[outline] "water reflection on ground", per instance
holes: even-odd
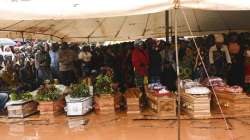
[[[18,119],[6,119],[0,118],[0,139],[3,140],[69,140],[118,140],[136,140],[140,139],[147,140],[167,140],[165,139],[173,140],[177,139],[177,120],[135,120],[129,116],[119,115],[99,115],[92,114],[82,117],[66,117],[62,115],[57,117],[47,116],[34,117],[22,120]],[[202,120],[181,120],[181,138],[184,140],[231,140],[228,133],[232,133],[234,137],[234,140],[249,140],[250,128],[250,117],[248,118],[244,118],[228,119],[230,130],[225,129],[224,120],[220,119]]]

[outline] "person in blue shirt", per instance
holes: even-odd
[[[1,93],[0,91],[0,114],[4,112],[5,106],[9,98],[7,93]]]
[[[57,43],[53,43],[51,47],[51,51],[50,49],[49,54],[51,58],[51,63],[50,65],[53,77],[54,78],[59,78],[59,66],[58,55],[59,45]]]

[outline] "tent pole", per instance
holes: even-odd
[[[166,43],[169,39],[169,11],[166,10],[165,13],[165,35]]]
[[[24,32],[21,32],[22,41],[24,42],[25,41],[24,38]]]
[[[180,123],[181,119],[180,121],[181,110],[180,107],[181,109],[180,105],[181,107],[180,100],[180,78],[179,63],[178,45],[178,36],[177,27],[178,29],[177,25],[178,27],[177,18],[177,10],[179,9],[175,8],[174,12],[175,10],[174,20],[175,20],[174,24],[175,42],[175,50],[176,60],[176,64],[177,80],[177,102],[178,100],[177,105],[177,113],[178,127],[178,131],[177,129],[178,135],[177,133],[178,140],[181,140],[181,121]]]
[[[53,43],[53,37],[54,36],[50,35],[50,39]]]
[[[170,10],[169,13],[170,14],[169,18],[171,23],[170,24],[170,37],[173,37],[173,10]]]

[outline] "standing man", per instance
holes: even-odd
[[[53,77],[54,78],[59,78],[59,66],[58,55],[58,51],[59,47],[57,43],[53,43],[51,47],[51,50],[49,52],[51,59],[51,65],[50,65]]]
[[[159,46],[157,45],[155,40],[153,40],[150,48],[149,57],[150,64],[149,65],[149,75],[150,83],[159,83],[160,81],[160,76],[162,68],[162,60],[161,58]]]
[[[67,43],[63,43],[61,49],[59,51],[58,57],[59,63],[60,79],[63,85],[69,86],[71,83],[76,82],[76,77],[74,71],[74,54],[73,50],[70,49]]]

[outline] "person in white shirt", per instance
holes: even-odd
[[[215,37],[215,45],[211,46],[209,52],[209,62],[212,68],[213,74],[215,76],[220,77],[224,79],[226,79],[226,76],[227,72],[231,65],[232,64],[230,55],[228,49],[228,48],[224,43],[224,36],[221,34],[216,34]]]
[[[9,60],[10,61],[14,61],[15,57],[15,56],[12,52],[9,46],[4,46],[4,52],[2,52],[2,56],[3,55],[5,61]]]

